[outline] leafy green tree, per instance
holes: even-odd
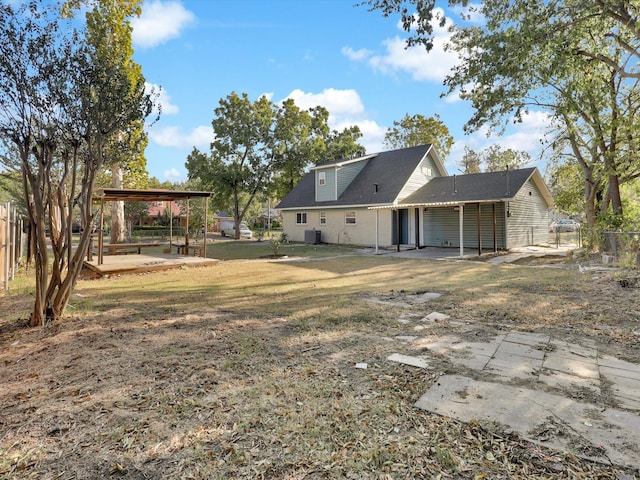
[[[322,107],[317,107],[308,111],[301,110],[292,99],[286,99],[278,109],[277,114],[277,120],[274,130],[274,138],[277,144],[276,160],[280,167],[274,173],[273,182],[270,189],[273,196],[283,198],[300,180],[305,173],[308,166],[317,162],[325,150],[325,140],[329,133],[328,120],[328,111]]]
[[[342,133],[330,132],[327,125],[328,111],[321,106],[305,111],[300,110],[292,100],[287,100],[279,107],[263,97],[252,103],[246,93],[241,95],[233,92],[219,102],[212,124],[216,139],[211,146],[211,154],[206,154],[194,149],[187,159],[186,166],[190,180],[201,179],[203,187],[211,190],[213,203],[218,209],[232,212],[236,225],[236,235],[239,239],[239,224],[246,216],[256,197],[286,195],[300,179],[309,165],[318,163],[330,153],[365,150],[354,141],[360,133],[358,129],[345,129]]]
[[[212,124],[216,139],[211,146],[211,155],[203,154],[196,149],[188,156],[186,164],[189,179],[199,179],[214,192],[213,196],[217,205],[224,205],[230,200],[236,228],[236,238],[239,238],[239,225],[256,195],[265,191],[271,180],[272,175],[281,160],[275,147],[274,132],[278,108],[264,96],[252,103],[246,93],[241,96],[233,92],[224,99],[220,99]]]
[[[638,161],[636,144],[638,97],[635,83],[640,77],[638,66],[640,47],[639,11],[633,3],[604,0],[585,2],[578,0],[562,0],[546,2],[487,0],[480,5],[473,5],[464,0],[453,0],[450,4],[475,9],[486,21],[482,28],[467,24],[456,28],[450,47],[462,54],[462,61],[445,80],[449,93],[455,92],[473,104],[474,112],[466,127],[467,132],[484,126],[503,127],[514,118],[519,122],[531,108],[544,109],[554,121],[550,125],[556,147],[563,147],[576,156],[583,173],[587,221],[590,226],[595,226],[596,211],[603,215],[608,208],[615,217],[623,214],[619,185],[637,176]],[[423,44],[429,50],[433,44],[433,22],[439,14],[434,0],[371,0],[368,4],[385,15],[400,14],[406,31],[412,31],[408,44]]]
[[[524,167],[531,162],[531,156],[526,152],[518,151],[511,149],[504,149],[498,145],[493,145],[486,148],[482,153],[484,167],[484,171],[489,172],[495,172],[510,169],[516,169]]]
[[[175,186],[169,181],[161,181],[155,177],[149,177],[146,182],[146,188],[161,189],[165,189],[170,190]]]
[[[531,162],[531,156],[526,152],[517,151],[512,149],[504,149],[499,145],[495,144],[486,148],[480,152],[477,152],[468,147],[465,147],[465,152],[461,163],[464,168],[464,173],[494,172],[522,168]]]
[[[0,134],[15,145],[17,154],[10,157],[7,167],[21,172],[24,198],[29,202],[28,216],[31,230],[34,234],[34,255],[36,286],[34,306],[29,325],[39,325],[62,318],[82,266],[90,238],[91,228],[84,228],[77,245],[72,244],[72,227],[76,206],[83,226],[89,227],[95,223],[92,200],[96,178],[105,165],[105,146],[114,134],[123,130],[135,120],[144,118],[150,114],[154,100],[145,92],[143,79],[134,82],[122,69],[122,58],[114,51],[113,56],[97,55],[100,47],[111,40],[107,33],[98,34],[89,41],[87,31],[79,31],[60,18],[60,12],[42,4],[32,2],[15,9],[10,5],[1,4],[0,43]],[[50,229],[50,244],[53,257],[50,262],[45,227]]]
[[[141,67],[132,60],[133,52],[131,35],[133,30],[128,19],[141,15],[142,0],[70,0],[63,7],[63,12],[70,17],[74,15],[75,9],[79,9],[84,5],[87,9],[85,15],[88,42],[95,42],[96,54],[110,61],[117,58],[122,62],[121,68],[131,77],[131,82],[136,84],[142,77]],[[116,134],[110,137],[103,148],[109,163],[107,167],[111,172],[111,188],[145,188],[148,176],[144,151],[149,141],[144,130],[144,119],[136,119]],[[124,201],[111,202],[111,243],[124,242],[126,233]]]
[[[464,174],[473,174],[481,172],[482,164],[482,159],[480,154],[474,150],[467,146],[465,146],[464,154],[460,162],[461,167]]]
[[[393,122],[393,127],[390,127],[385,134],[385,144],[392,149],[398,149],[427,144],[433,144],[442,159],[446,159],[450,153],[454,140],[445,124],[440,119],[438,114],[428,118],[418,114],[411,116],[407,113],[402,120]]]
[[[323,157],[316,164],[339,159],[352,157],[358,155],[364,155],[366,152],[366,148],[357,142],[363,136],[358,126],[345,127],[342,131],[332,130],[325,141]]]
[[[362,135],[358,126],[353,126],[346,128],[341,132],[332,129],[328,126],[329,114],[328,110],[322,106],[318,106],[305,111],[299,109],[292,99],[287,99],[279,109],[274,135],[277,148],[277,154],[279,166],[275,172],[269,194],[277,198],[284,198],[297,184],[306,173],[309,166],[332,160],[348,157],[366,152],[364,147],[356,142]]]
[[[560,212],[572,216],[576,216],[585,211],[585,198],[583,192],[584,183],[582,179],[582,172],[577,162],[570,163],[566,162],[552,164],[548,166],[548,171],[547,176],[549,179],[548,184],[555,201],[555,209]]]

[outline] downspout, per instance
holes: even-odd
[[[379,254],[379,209],[375,209],[375,232],[376,230],[375,239],[375,255]]]

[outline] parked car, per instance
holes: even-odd
[[[552,223],[550,228],[550,232],[554,233],[558,233],[571,232],[578,231],[580,228],[580,224],[574,220],[570,219],[563,219],[556,222]]]
[[[223,221],[221,224],[221,230],[220,232],[223,237],[226,236],[235,237],[235,225],[233,221]],[[249,228],[245,222],[241,222],[239,226],[240,234],[240,238],[251,239],[252,237],[252,232]]]

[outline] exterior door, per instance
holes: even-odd
[[[409,211],[410,210],[406,209],[393,210],[392,221],[392,243],[397,246],[398,242],[398,237],[400,240],[399,244],[409,244]]]

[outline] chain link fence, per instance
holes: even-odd
[[[607,231],[603,233],[603,241],[604,255],[608,255],[611,262],[616,264],[621,267],[637,269],[640,265],[640,231],[630,232],[615,232]]]

